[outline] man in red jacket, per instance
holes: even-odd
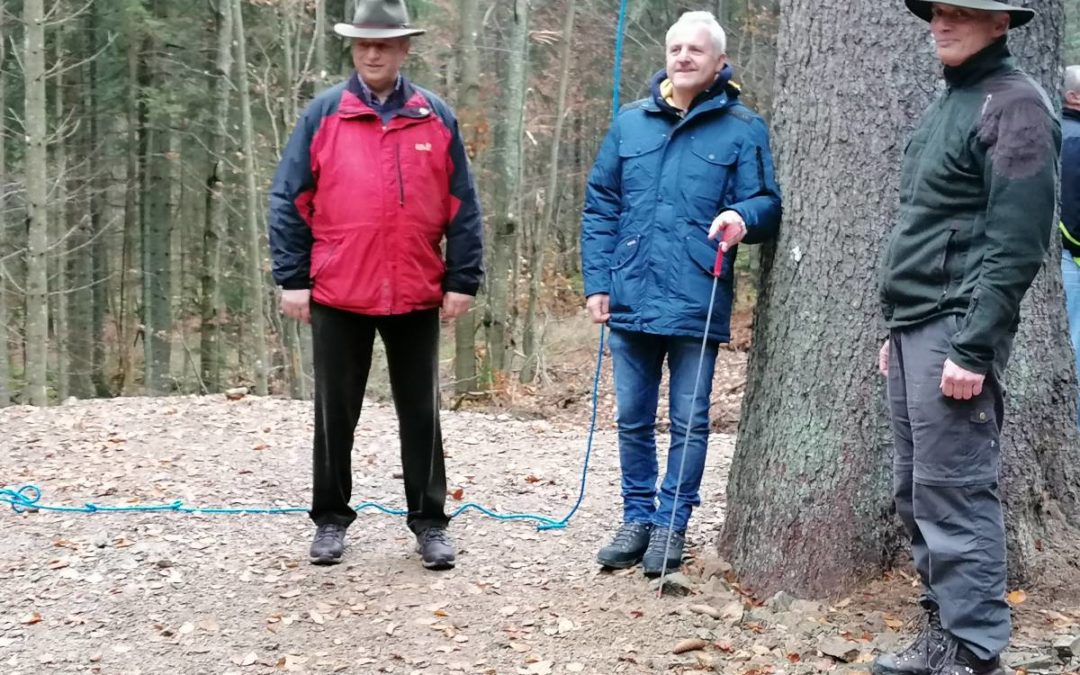
[[[271,187],[269,229],[274,281],[282,288],[281,312],[312,325],[315,378],[314,491],[310,516],[318,527],[309,554],[314,564],[336,564],[343,554],[345,530],[357,516],[350,506],[353,434],[360,415],[376,332],[381,336],[387,356],[392,393],[398,416],[409,528],[415,533],[425,568],[446,570],[455,564],[454,550],[446,532],[446,484],[438,406],[438,346],[440,315],[452,319],[468,311],[482,279],[482,216],[454,112],[440,98],[406,80],[399,71],[410,50],[410,37],[425,32],[409,25],[404,0],[359,0],[352,24],[337,24],[334,31],[351,40],[355,73],[346,81],[319,94],[304,112],[286,146]]]

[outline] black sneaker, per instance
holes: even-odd
[[[874,662],[871,669],[872,675],[929,675],[935,666],[943,660],[948,647],[947,637],[941,625],[938,610],[933,606],[927,606],[924,625],[913,643],[899,652],[882,654]]]
[[[652,528],[651,523],[633,522],[623,524],[616,533],[611,543],[600,549],[597,558],[598,563],[605,567],[619,569],[623,569],[632,567],[640,562],[649,543],[649,534]]]
[[[332,565],[340,562],[345,546],[345,536],[346,526],[331,523],[318,526],[309,553],[311,563],[318,565]]]
[[[685,534],[663,527],[653,527],[651,531],[647,549],[644,554],[642,561],[643,571],[646,576],[653,577],[663,574],[665,569],[669,571],[677,571],[681,566],[685,540]]]
[[[452,569],[455,565],[455,551],[444,526],[429,526],[416,534],[417,542],[417,550],[422,558],[422,563],[425,568],[433,570],[443,570]]]

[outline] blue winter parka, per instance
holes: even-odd
[[[739,89],[730,83],[731,67],[726,66],[711,88],[697,97],[685,114],[665,101],[660,87],[668,78],[663,70],[652,78],[651,97],[623,106],[601,146],[588,183],[580,238],[585,295],[609,294],[610,328],[669,336],[703,337],[719,243],[707,237],[713,219],[724,210],[734,210],[744,219],[748,231],[742,243],[758,244],[776,235],[781,217],[781,194],[775,178],[767,128],[763,119],[738,101]],[[739,246],[724,254],[708,338],[722,343],[730,340],[730,317],[733,299],[733,269]]]

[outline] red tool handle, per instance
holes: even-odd
[[[725,227],[721,240],[721,244],[717,250],[717,255],[713,270],[713,275],[718,278],[721,272],[724,256],[726,252],[723,244],[726,243],[728,251],[736,244],[729,240],[736,232],[736,228]]]

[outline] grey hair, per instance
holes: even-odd
[[[1080,93],[1080,65],[1068,66],[1065,70],[1064,87],[1065,92],[1075,92]]]
[[[670,43],[673,33],[679,28],[694,25],[704,26],[708,31],[718,54],[726,54],[726,34],[712,13],[705,11],[690,11],[684,13],[669,29],[666,36],[666,43]]]

